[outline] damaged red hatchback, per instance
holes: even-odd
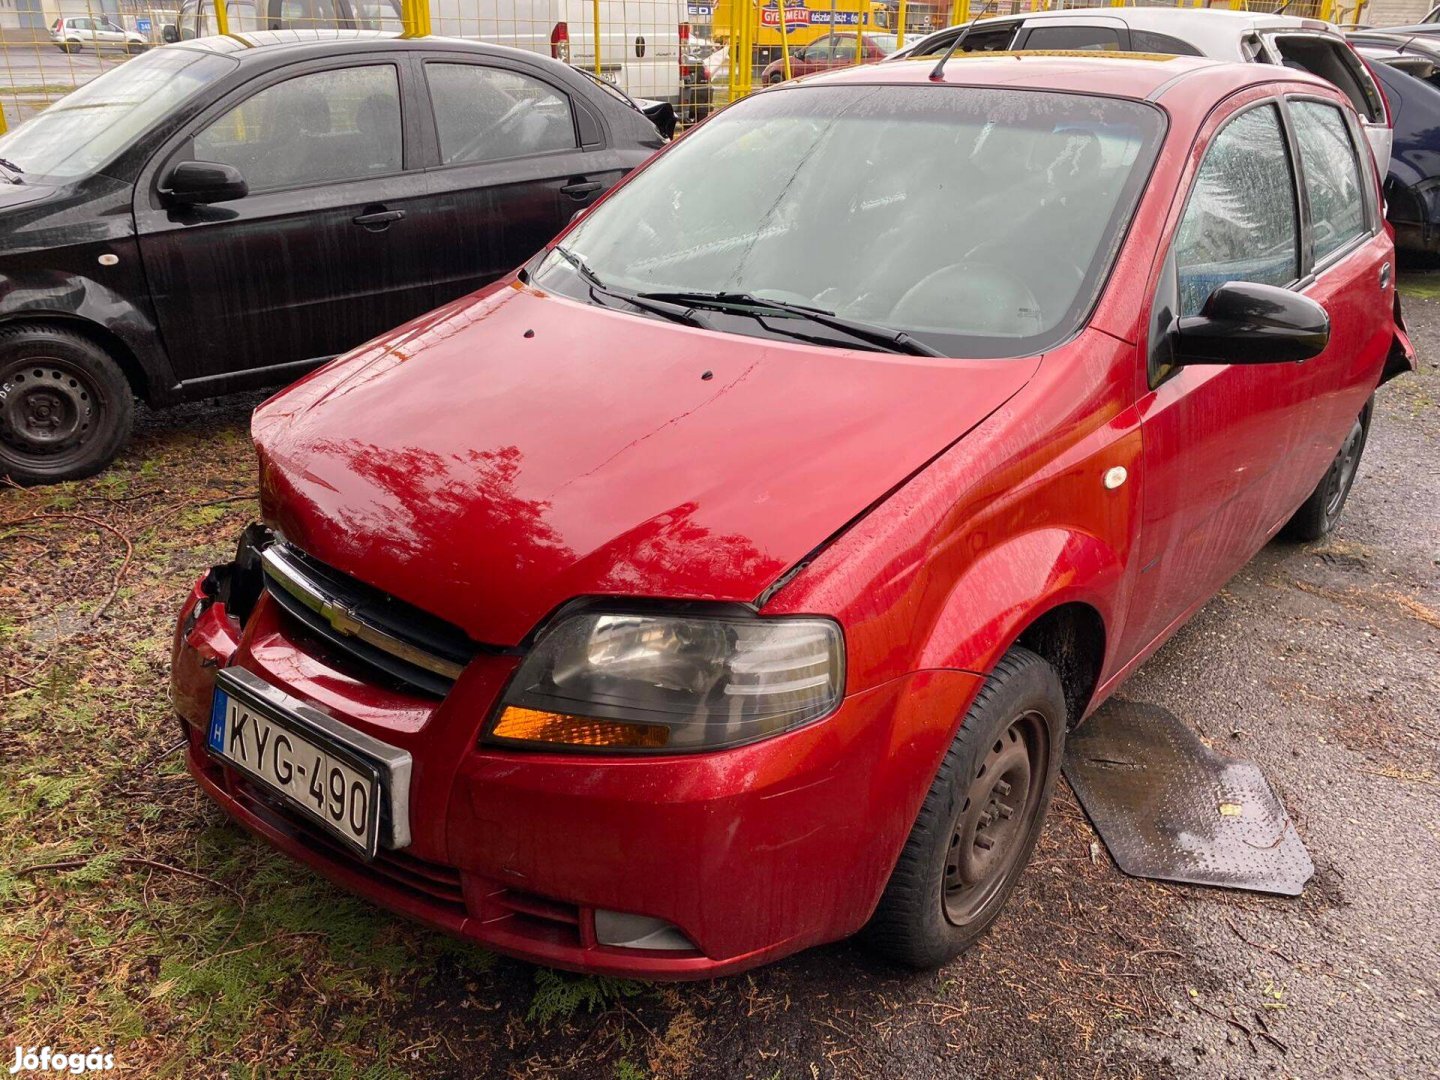
[[[932,77],[929,62],[862,68],[762,92],[728,109],[663,152],[512,277],[349,354],[263,404],[254,417],[264,521],[193,588],[174,636],[173,698],[189,732],[189,770],[226,813],[285,852],[374,901],[504,953],[577,970],[680,979],[732,972],[862,930],[883,953],[916,966],[945,962],[993,921],[1031,853],[1056,777],[1064,736],[1277,531],[1312,539],[1332,528],[1354,478],[1378,384],[1414,364],[1399,318],[1376,172],[1351,105],[1331,86],[1288,69],[1175,59],[973,55]]]

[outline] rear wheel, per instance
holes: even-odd
[[[1280,531],[1281,539],[1303,542],[1319,540],[1330,533],[1337,523],[1354,482],[1367,439],[1373,410],[1373,397],[1355,420],[1325,474],[1313,492]]]
[[[96,473],[111,461],[130,433],[134,407],[130,387],[114,360],[87,338],[62,328],[40,325],[0,328],[0,474],[26,485],[75,479]]]
[[[1033,850],[1058,773],[1066,722],[1066,702],[1056,671],[1037,654],[1018,646],[1004,656],[976,698],[939,769],[880,902],[863,934],[872,948],[891,959],[918,968],[937,967],[971,946],[997,917]]]

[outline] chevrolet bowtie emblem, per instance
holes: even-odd
[[[362,628],[363,624],[350,609],[327,601],[321,604],[320,614],[336,632],[344,636],[356,636]]]

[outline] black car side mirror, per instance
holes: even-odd
[[[166,24],[162,27],[161,34],[162,43],[175,43],[180,41],[180,35],[176,24]]]
[[[172,205],[192,205],[218,203],[241,198],[248,194],[248,184],[239,170],[229,164],[201,161],[184,161],[175,165],[162,185],[161,194],[165,202]]]
[[[1296,363],[1319,355],[1328,343],[1330,328],[1328,315],[1322,305],[1296,292],[1274,286],[1233,280],[1211,292],[1199,315],[1181,318],[1175,323],[1172,340],[1174,361],[1180,365]]]

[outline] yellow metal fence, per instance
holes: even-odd
[[[14,0],[0,6],[0,133],[135,54],[174,40],[269,29],[352,28],[454,36],[513,46],[567,61],[635,97],[668,99],[676,103],[682,124],[692,122],[762,85],[827,68],[873,62],[931,31],[975,18],[1098,4],[1046,0],[922,0]],[[1292,0],[1285,12],[1344,24],[1362,20],[1365,2],[1346,4],[1340,0]],[[1271,11],[1282,0],[1176,0],[1175,6]]]

